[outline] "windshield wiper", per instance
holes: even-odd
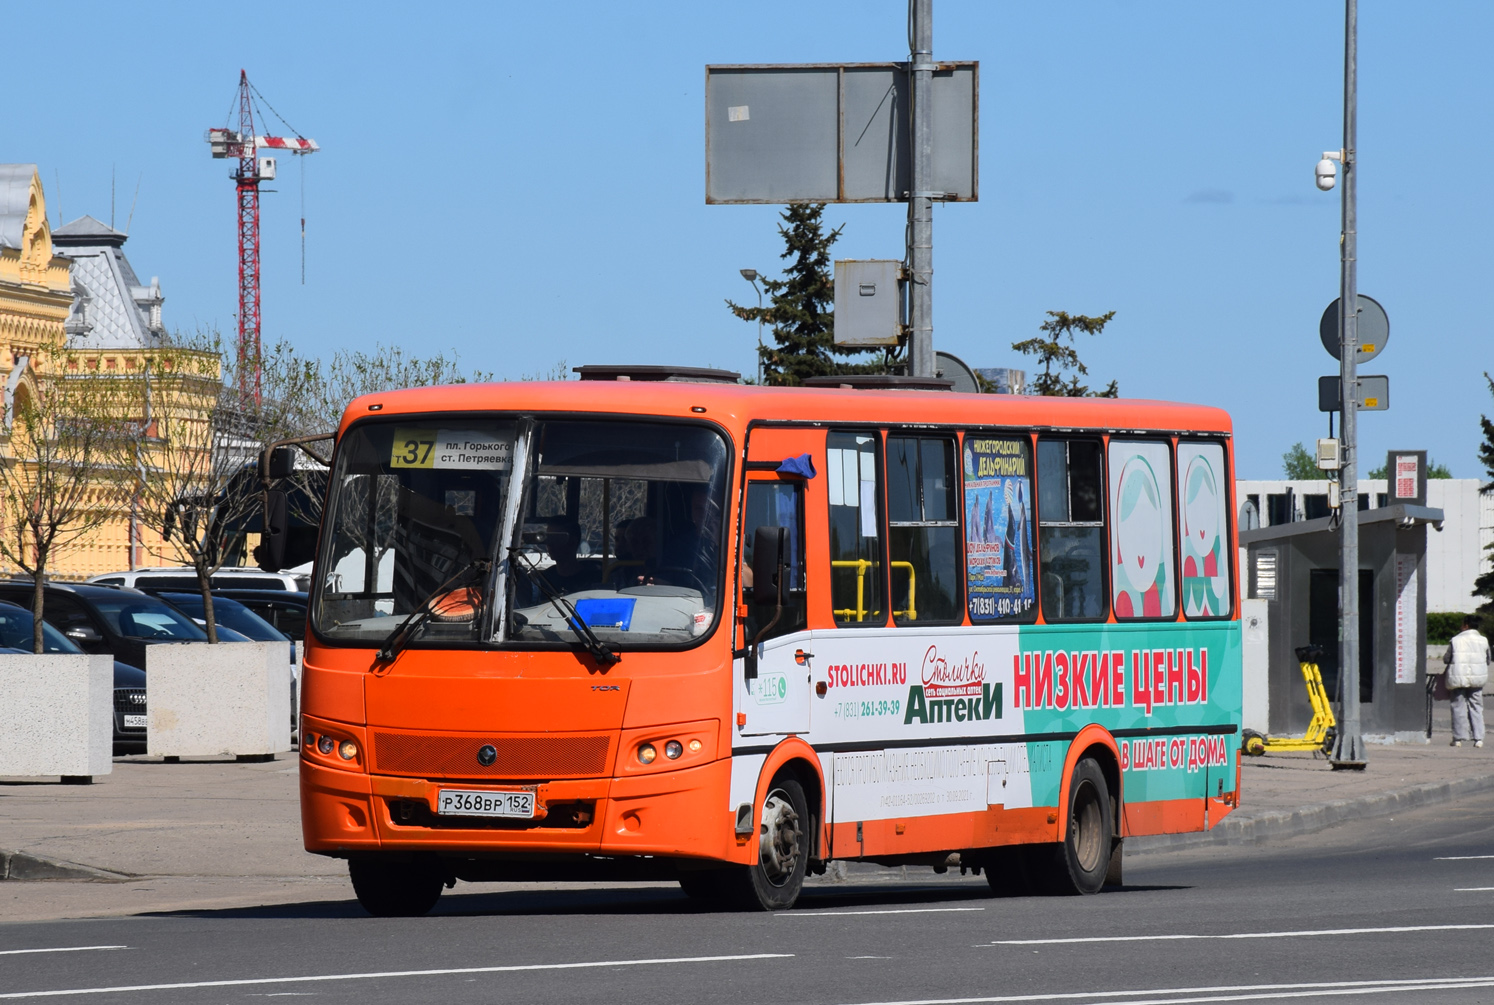
[[[519,546],[509,548],[510,556],[516,556],[522,561],[518,565],[532,580],[551,603],[562,615],[567,625],[576,635],[583,646],[602,667],[609,667],[620,662],[620,656],[601,641],[571,603],[562,596],[549,582],[537,566]]]
[[[478,558],[468,563],[428,594],[395,631],[388,636],[376,654],[376,663],[391,663],[408,643],[415,632],[435,613],[431,602],[445,593],[460,580],[474,571],[483,571],[491,567],[489,560]]]

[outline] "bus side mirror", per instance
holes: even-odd
[[[259,567],[265,571],[278,571],[283,568],[288,535],[287,494],[284,490],[273,489],[265,492],[264,499],[262,541],[255,553]]]
[[[279,480],[290,476],[294,473],[295,467],[294,447],[276,447],[271,452],[268,465],[268,477],[272,480]]]
[[[753,577],[753,602],[762,606],[782,606],[786,559],[787,529],[783,527],[759,526],[754,533],[754,547],[752,567]]]

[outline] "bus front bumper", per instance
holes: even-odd
[[[720,760],[689,768],[613,778],[581,779],[505,785],[424,780],[328,768],[301,760],[301,793],[303,836],[308,852],[338,856],[370,852],[421,852],[483,855],[513,853],[587,854],[609,856],[654,856],[745,861],[745,845],[735,838],[729,801],[730,761]],[[531,820],[442,816],[435,812],[440,789],[474,791],[533,790],[537,817]]]

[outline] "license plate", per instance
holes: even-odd
[[[144,729],[148,727],[148,715],[134,715],[126,714],[123,716],[124,728],[137,728]]]
[[[534,815],[535,795],[532,791],[480,791],[443,789],[438,792],[436,812],[441,815],[499,817],[531,819]]]

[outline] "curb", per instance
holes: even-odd
[[[1424,806],[1435,805],[1494,788],[1494,774],[1420,785],[1370,796],[1305,806],[1295,810],[1266,813],[1254,817],[1240,818],[1232,814],[1210,831],[1181,834],[1155,835],[1127,838],[1124,847],[1128,853],[1143,854],[1199,847],[1261,843],[1268,840],[1314,833],[1343,822],[1380,816]]]
[[[59,860],[54,860],[28,854],[23,852],[0,850],[0,881],[59,881],[122,882],[137,878],[131,875]]]

